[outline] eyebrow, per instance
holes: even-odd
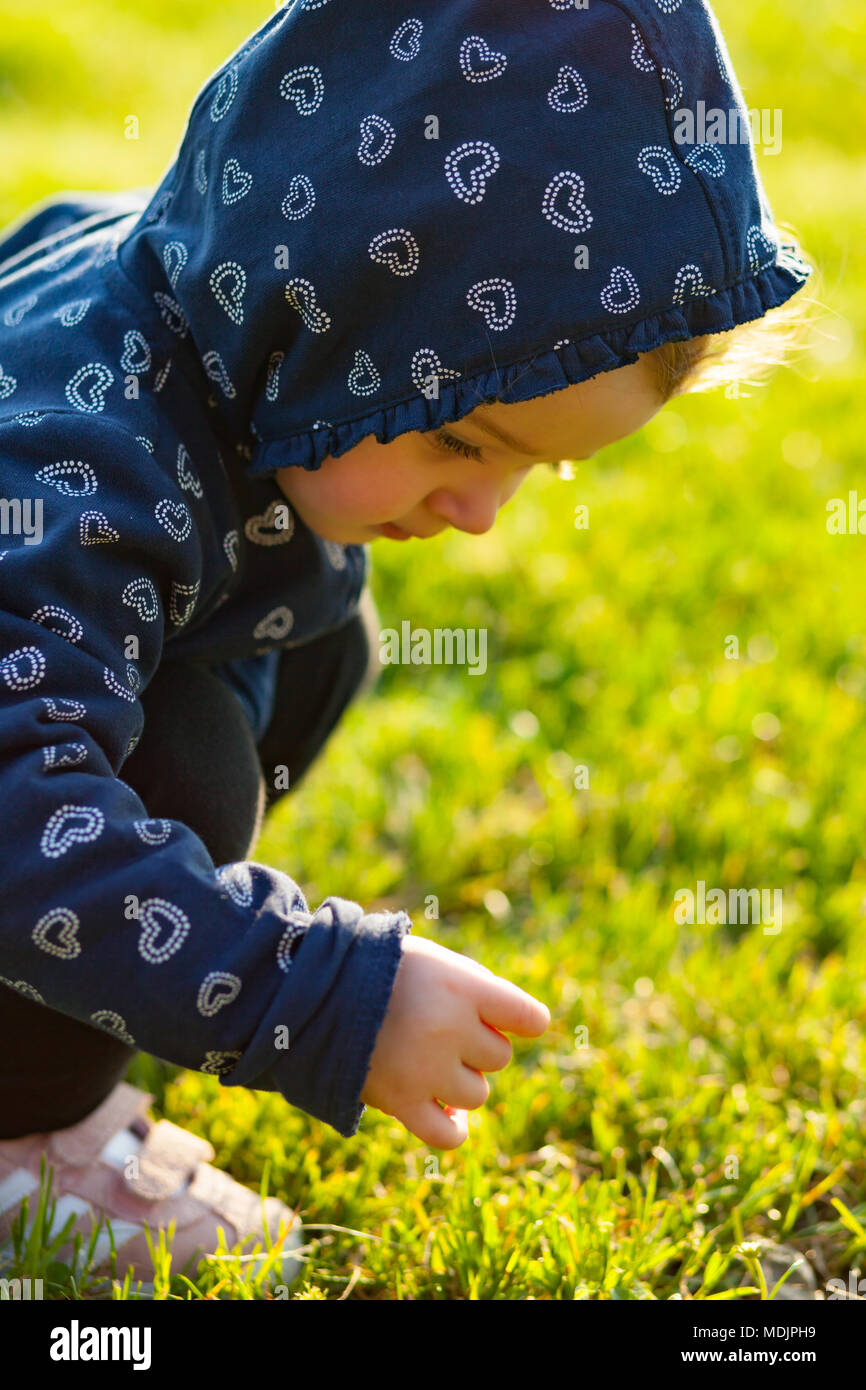
[[[527,446],[506,431],[486,420],[476,412],[474,420],[466,422],[477,424],[478,428],[516,452],[531,457],[538,457],[543,451]]]

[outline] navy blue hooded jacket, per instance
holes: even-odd
[[[220,1075],[226,1084],[273,1090],[350,1136],[361,1118],[360,1094],[410,922],[405,913],[364,914],[356,904],[331,896],[313,913],[289,876],[256,863],[214,864],[201,841],[181,822],[154,819],[123,779],[123,764],[143,730],[140,696],[164,657],[186,655],[228,664],[260,732],[276,653],[341,626],[353,615],[366,578],[367,549],[324,541],[289,508],[290,526],[274,525],[283,497],[272,474],[283,465],[317,469],[371,434],[381,443],[460,418],[484,400],[527,400],[632,362],[664,341],[720,331],[761,315],[796,292],[810,271],[777,235],[749,141],[723,144],[680,122],[681,111],[746,109],[713,13],[703,0],[598,0],[582,11],[567,0],[399,0],[299,0],[275,14],[213,74],[196,98],[176,157],[156,189],[105,195],[66,194],[30,211],[0,240],[0,468],[5,520],[0,557],[0,979],[36,999],[179,1064]],[[274,1047],[278,1025],[289,1029],[289,1048]]]

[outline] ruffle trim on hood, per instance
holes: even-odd
[[[794,254],[786,258],[782,246],[783,257],[756,274],[710,296],[691,297],[681,304],[622,327],[611,327],[575,342],[566,339],[558,346],[475,375],[440,382],[438,399],[419,393],[348,420],[311,427],[291,435],[269,441],[260,436],[245,470],[249,476],[265,475],[285,466],[298,466],[316,472],[327,457],[340,457],[371,433],[383,445],[410,431],[427,431],[458,420],[486,401],[513,403],[542,396],[637,361],[640,356],[668,342],[721,333],[764,316],[768,310],[786,303],[811,275],[811,268]]]

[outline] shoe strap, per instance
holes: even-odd
[[[174,1195],[193,1177],[200,1163],[206,1163],[215,1157],[215,1151],[209,1142],[166,1120],[160,1120],[151,1127],[143,1141],[141,1149],[122,1172],[123,1181],[129,1191],[146,1200],[159,1201]]]
[[[208,1208],[219,1218],[224,1226],[228,1223],[234,1228],[232,1235],[226,1229],[226,1236],[230,1244],[242,1235],[256,1230],[261,1220],[261,1200],[259,1196],[237,1182],[222,1170],[209,1166],[203,1166],[197,1170],[190,1186],[189,1195]],[[276,1222],[273,1223],[272,1238],[276,1235]]]
[[[52,1133],[45,1147],[48,1160],[75,1166],[83,1166],[96,1160],[107,1142],[120,1130],[127,1128],[132,1121],[147,1111],[153,1101],[153,1096],[121,1081],[92,1113],[75,1125]]]

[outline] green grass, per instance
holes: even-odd
[[[383,625],[488,627],[488,676],[432,667],[385,667],[377,688],[349,712],[319,765],[270,820],[254,857],[290,872],[315,906],[327,894],[410,911],[416,931],[475,957],[548,1003],[553,1025],[543,1040],[517,1044],[461,1150],[434,1154],[389,1118],[369,1111],[350,1142],[273,1095],[221,1088],[216,1079],[138,1058],[128,1078],[156,1094],[156,1112],[211,1139],[220,1165],[257,1191],[264,1180],[313,1227],[306,1275],[290,1291],[300,1299],[760,1299],[776,1292],[755,1252],[766,1241],[809,1257],[820,1284],[866,1262],[866,1048],[866,850],[866,577],[862,538],[827,535],[825,503],[862,485],[860,387],[864,374],[866,199],[858,74],[866,60],[866,21],[856,0],[801,14],[780,0],[715,5],[750,106],[784,109],[784,151],[760,164],[777,219],[793,226],[822,272],[811,292],[827,307],[811,353],[752,396],[684,398],[565,483],[538,469],[485,538],[445,534],[419,548],[376,545],[374,584]],[[59,187],[125,187],[155,181],[173,156],[191,99],[210,72],[268,12],[265,6],[143,3],[128,12],[88,0],[65,10],[40,1],[0,10],[0,220]],[[783,887],[786,919],[778,936],[754,926],[677,925],[674,893],[696,883]],[[170,1278],[162,1258],[157,1297],[269,1297],[266,1279],[245,1284],[236,1262],[213,1260],[193,1283]],[[37,1244],[6,1273],[36,1276],[52,1265],[51,1297],[89,1297],[87,1275]],[[122,140],[123,117],[140,115],[142,141]],[[590,506],[589,531],[573,529],[575,504]],[[589,788],[574,790],[573,768],[588,766]],[[737,636],[741,659],[725,660],[725,640]],[[438,919],[424,918],[430,894],[438,900]]]

